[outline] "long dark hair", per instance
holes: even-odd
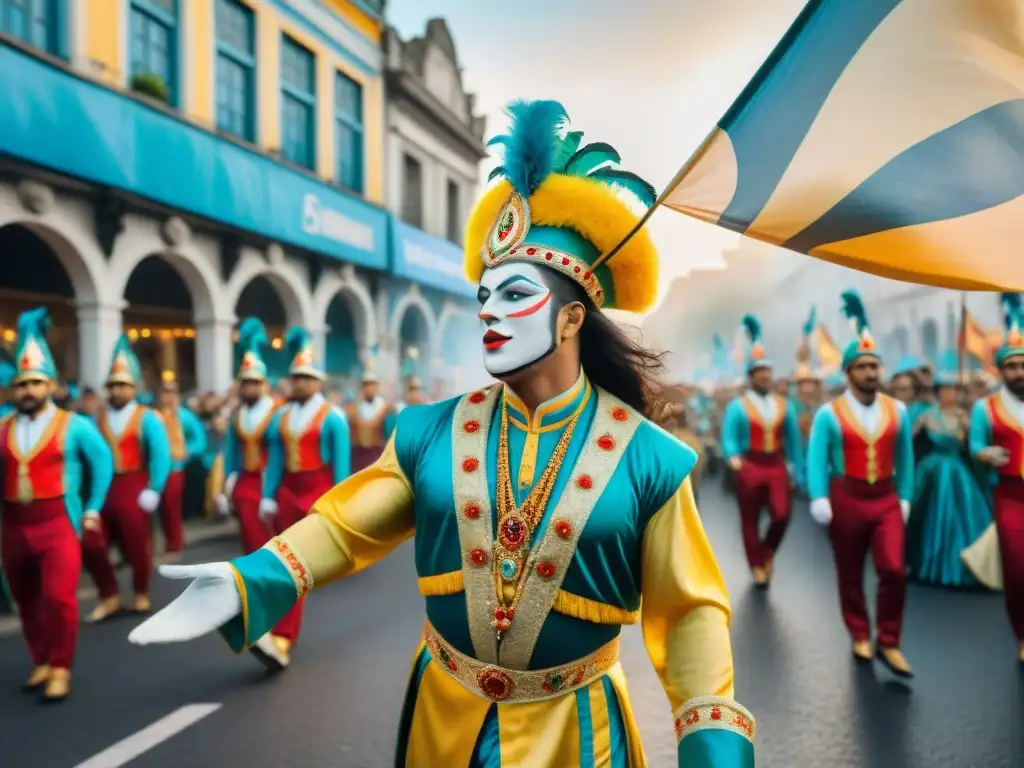
[[[667,353],[649,350],[627,336],[625,332],[595,306],[581,286],[574,281],[552,270],[549,285],[559,308],[576,301],[585,307],[586,315],[579,332],[581,363],[584,372],[593,384],[607,391],[646,416],[652,416],[660,400],[662,387],[657,377],[665,370],[664,359]]]

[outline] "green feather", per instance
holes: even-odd
[[[580,176],[585,176],[592,172],[605,163],[619,163],[621,159],[618,152],[607,143],[597,142],[585,146],[574,154],[567,163],[565,173],[569,175]]]
[[[657,198],[657,194],[653,186],[635,174],[624,171],[606,168],[601,168],[589,174],[587,178],[597,180],[623,189],[633,194],[648,208],[652,206]]]
[[[560,173],[564,173],[568,162],[574,155],[578,149],[582,141],[583,133],[578,131],[570,132],[563,138],[558,140],[555,152],[555,159],[553,163],[553,172]]]
[[[507,174],[506,170],[500,166],[492,170],[489,175],[487,181],[489,183],[499,176],[506,176]]]

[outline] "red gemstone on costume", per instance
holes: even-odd
[[[512,608],[507,608],[509,609],[505,609],[505,612],[506,618],[510,620],[514,618],[515,612],[516,611]]]
[[[585,280],[589,280],[588,281],[592,279],[592,275],[591,272],[587,271],[588,272],[585,272],[583,276]]]
[[[500,528],[499,535],[502,544],[509,549],[515,550],[521,547],[525,541],[526,531],[526,525],[524,520],[520,516],[512,515],[503,520]]]
[[[579,266],[575,266],[574,269],[574,273],[578,273],[577,274],[581,272],[581,268]]]
[[[502,671],[494,669],[485,669],[478,675],[477,682],[482,692],[489,698],[495,701],[502,701],[510,697],[514,690],[514,684],[510,677]]]
[[[542,562],[537,565],[536,570],[539,576],[543,578],[550,578],[555,574],[556,570],[555,566],[549,562]]]
[[[722,716],[721,711],[718,707],[713,707],[710,713],[711,720],[720,720]]]
[[[552,260],[554,256],[554,254],[550,251],[545,253],[545,259],[548,260]]]
[[[475,565],[480,566],[485,565],[488,561],[488,555],[483,549],[475,549],[471,551],[470,556],[471,562]]]
[[[564,257],[561,259],[561,263],[566,266],[570,264],[570,260],[568,257]]]
[[[471,420],[466,422],[463,426],[464,431],[468,433],[474,433],[478,431],[480,427],[480,423],[475,420]]]
[[[536,254],[537,249],[532,247],[526,249],[528,250],[526,251],[527,255],[532,255]]]
[[[572,527],[570,523],[563,520],[555,522],[555,531],[558,536],[564,539],[568,539],[572,533]]]
[[[469,397],[470,402],[477,404],[483,402],[485,398],[485,394],[481,392],[473,392]]]
[[[465,472],[473,472],[477,469],[479,465],[479,461],[474,458],[466,458],[462,463],[462,467]]]
[[[572,683],[573,686],[579,685],[582,681],[585,675],[585,670],[582,668],[577,671],[577,672],[573,678]]]
[[[603,435],[598,439],[597,443],[598,447],[605,451],[609,451],[613,449],[615,445],[614,439],[609,435]]]
[[[504,609],[498,608],[495,612],[495,618],[500,621],[506,619],[506,613]]]
[[[589,490],[593,487],[593,483],[592,478],[588,475],[585,474],[578,477],[577,482],[578,487],[585,490]]]
[[[628,413],[625,409],[621,408],[616,408],[612,411],[611,415],[614,420],[622,422],[628,420]]]
[[[464,510],[464,514],[466,518],[476,520],[479,516],[480,512],[480,508],[478,505],[471,503],[465,505]]]
[[[447,667],[453,672],[457,671],[457,667],[454,661],[449,661]]]

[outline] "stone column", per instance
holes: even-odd
[[[233,333],[236,320],[232,318],[205,318],[196,320],[196,360],[197,388],[202,391],[210,390],[220,393],[225,392],[233,381]]]
[[[105,381],[115,345],[122,331],[122,311],[127,302],[120,301],[113,304],[102,304],[95,302],[83,302],[77,303],[79,377],[81,386],[101,387]]]

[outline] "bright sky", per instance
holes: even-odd
[[[421,35],[429,18],[445,17],[454,38],[467,90],[477,94],[478,109],[488,117],[488,136],[504,132],[508,122],[501,111],[510,100],[550,98],[564,103],[575,129],[585,131],[585,141],[606,141],[620,152],[624,168],[639,174],[661,191],[713,127],[776,44],[804,4],[804,0],[520,0],[513,4],[494,0],[388,0],[388,20],[405,39]],[[694,267],[719,265],[721,252],[736,245],[737,235],[666,209],[656,212],[650,226],[663,258],[662,289]],[[494,163],[484,166],[483,180]]]

